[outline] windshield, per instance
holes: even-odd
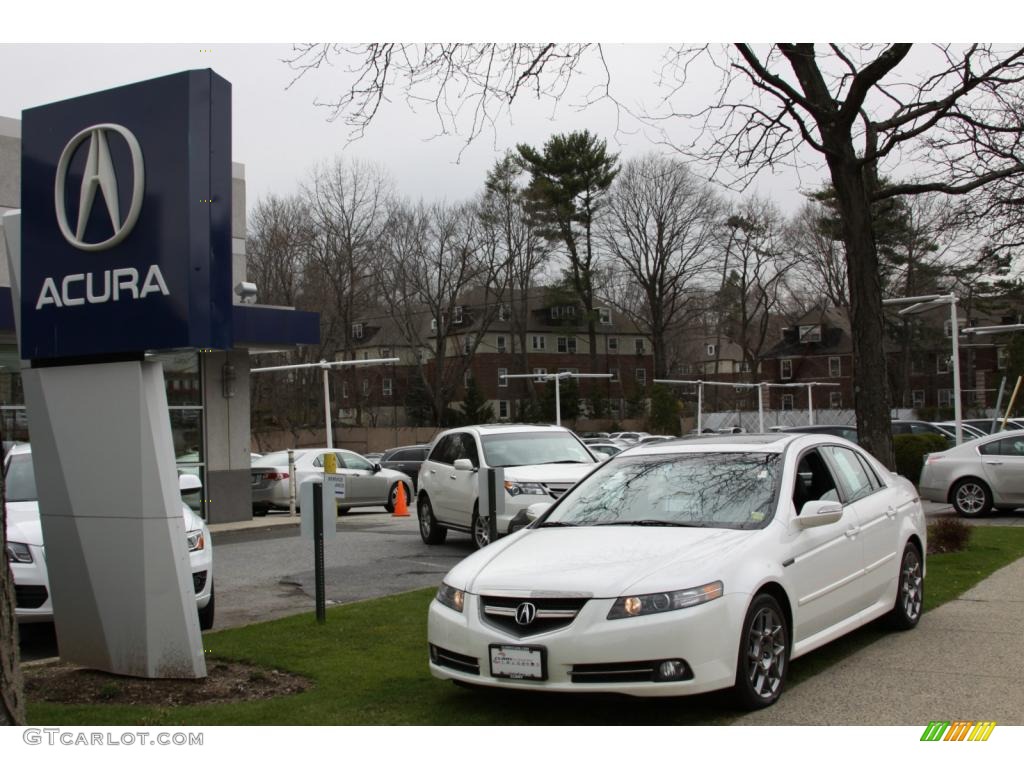
[[[37,493],[31,454],[25,454],[16,454],[11,456],[6,470],[5,479],[6,502],[37,501]]]
[[[596,460],[574,436],[564,432],[518,432],[482,436],[482,442],[486,464],[491,467],[511,467],[529,465],[567,463],[594,464]]]
[[[570,525],[654,525],[732,528],[759,528],[773,515],[780,461],[779,455],[772,453],[724,453],[716,452],[625,456],[613,459],[578,484],[541,524]]]

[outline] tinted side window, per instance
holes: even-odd
[[[804,504],[809,501],[822,500],[837,501],[839,500],[835,481],[826,463],[817,450],[811,450],[801,456],[797,469],[797,474],[793,491],[793,501],[796,512],[799,516]]]
[[[456,452],[458,439],[458,435],[449,435],[442,438],[434,447],[430,455],[430,460],[441,463],[450,464],[454,464],[454,459],[453,454]]]
[[[846,489],[849,502],[854,502],[869,495],[876,490],[862,464],[854,452],[848,449],[832,446],[822,448],[832,459],[840,479]]]
[[[986,444],[981,449],[983,453],[990,455],[998,454],[1004,456],[1024,456],[1024,438],[1018,437],[1006,438]]]
[[[384,457],[383,460],[394,462],[406,461],[412,459],[412,451],[406,450],[399,450],[389,454]]]
[[[346,452],[337,454],[339,462],[339,464],[351,469],[372,471],[373,466],[368,460],[354,453]]]
[[[475,468],[480,466],[478,449],[474,438],[471,434],[465,433],[461,435],[462,441],[462,445],[461,458],[466,458],[470,460]]]
[[[874,469],[866,459],[859,454],[856,454],[858,459],[872,484],[873,489],[877,490],[883,488],[884,484],[878,476]]]

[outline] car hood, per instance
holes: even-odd
[[[23,502],[8,502],[6,506],[6,516],[7,520],[6,531],[7,539],[35,546],[43,546],[43,538],[37,500]],[[182,510],[186,531],[204,528],[205,523],[196,513],[183,503]]]
[[[37,502],[31,501],[29,502],[9,502],[6,506],[6,535],[8,540],[35,546],[42,546],[43,542]]]
[[[557,464],[525,465],[505,468],[504,472],[505,480],[519,482],[562,483],[575,483],[596,467],[598,462],[585,464]]]
[[[608,527],[528,529],[486,547],[460,563],[445,578],[446,584],[478,594],[523,594],[558,593],[601,598],[687,588],[725,577],[723,573],[762,531],[708,528]]]

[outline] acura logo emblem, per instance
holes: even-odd
[[[58,163],[55,187],[55,207],[58,224],[62,235],[73,246],[84,251],[100,251],[116,246],[128,236],[138,219],[142,206],[144,191],[144,171],[142,151],[138,141],[132,132],[120,125],[106,123],[88,127],[76,134],[65,146]],[[128,145],[132,162],[132,191],[130,205],[126,216],[121,218],[118,182],[110,152],[108,137],[114,133],[120,135]],[[66,207],[65,188],[71,159],[78,147],[87,140],[89,141],[88,153],[81,184],[75,231],[70,228]],[[88,243],[84,240],[86,227],[96,201],[97,192],[102,195],[113,233],[111,237],[100,242]]]
[[[516,610],[516,620],[517,624],[525,626],[530,624],[535,620],[537,611],[536,606],[532,603],[528,602],[524,602],[519,604]]]

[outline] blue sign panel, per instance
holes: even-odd
[[[23,358],[32,360],[91,359],[178,348],[231,348],[231,84],[210,70],[184,72],[23,111],[21,329]]]

